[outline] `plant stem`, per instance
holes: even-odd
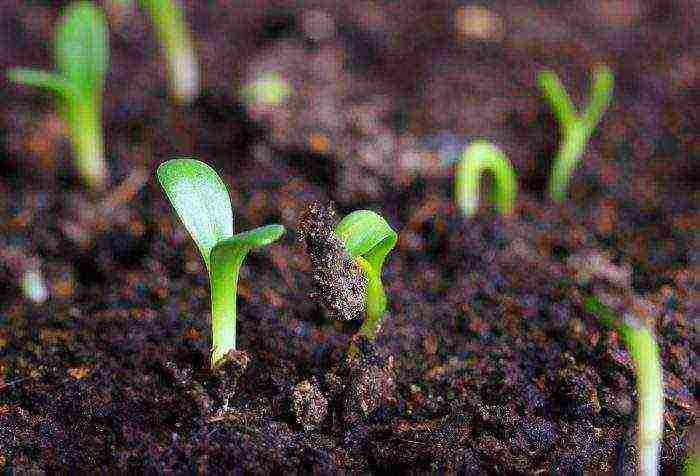
[[[216,264],[212,264],[210,272],[212,315],[212,340],[211,363],[212,368],[230,351],[236,349],[236,322],[237,316],[236,312],[237,286],[240,268],[246,255],[245,251],[240,253],[220,253],[216,258]]]
[[[367,316],[360,328],[359,333],[371,340],[375,339],[382,320],[382,316],[386,309],[387,301],[380,278],[376,270],[372,267],[368,261],[361,257],[357,257],[356,261],[362,268],[366,277],[366,304],[365,304]]]
[[[638,468],[640,476],[650,476],[657,475],[659,470],[659,457],[660,441],[663,435],[663,423],[664,403],[662,370],[658,347],[651,330],[636,319],[627,319],[627,329],[624,333],[628,348],[635,367],[637,392],[639,405],[638,412]]]
[[[102,133],[101,108],[98,101],[85,95],[74,94],[67,97],[65,103],[66,120],[75,155],[75,164],[80,175],[91,188],[98,191],[102,190],[106,187],[108,180],[108,173],[105,161],[103,140]]]
[[[550,176],[548,189],[550,195],[554,201],[559,202],[563,201],[566,197],[569,181],[582,156],[593,129],[587,127],[582,120],[577,118],[569,123],[563,130],[562,141],[554,160]]]
[[[596,315],[603,325],[614,328],[619,333],[626,345],[635,368],[636,385],[638,397],[638,427],[637,431],[638,463],[638,471],[641,476],[654,476],[658,474],[659,468],[659,455],[660,441],[663,435],[663,426],[664,402],[662,366],[658,346],[651,330],[633,315],[626,316],[624,323],[620,321],[610,308],[601,303],[597,298],[590,296],[585,299],[584,304],[586,310]]]
[[[141,0],[141,4],[148,12],[152,19],[157,36],[162,46],[162,50],[165,55],[170,83],[171,93],[176,100],[183,103],[189,103],[199,94],[199,66],[195,53],[191,36],[182,13],[181,7],[176,0]]]

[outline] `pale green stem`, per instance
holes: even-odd
[[[102,190],[107,186],[108,174],[104,154],[103,136],[101,116],[99,101],[83,96],[67,98],[65,102],[66,112],[65,116],[68,124],[69,132],[74,150],[76,167],[80,175],[93,190]]]
[[[148,12],[152,19],[156,34],[162,46],[162,51],[166,58],[167,67],[169,76],[171,93],[176,100],[183,103],[190,103],[199,93],[199,67],[190,33],[181,10],[181,6],[177,0],[140,0],[142,5]]]
[[[587,127],[582,120],[577,118],[569,123],[563,130],[563,135],[561,143],[553,163],[548,187],[549,193],[553,200],[559,202],[565,199],[570,179],[584,152],[588,141],[592,132],[592,128]]]
[[[212,368],[230,351],[236,349],[236,312],[237,286],[240,268],[247,253],[221,253],[213,264],[210,273],[212,312],[212,340],[211,363]]]
[[[660,442],[663,435],[664,413],[663,378],[659,350],[651,330],[635,319],[633,323],[628,320],[625,335],[630,355],[635,367],[637,394],[638,392],[638,449],[639,453],[638,468],[640,476],[656,476],[659,471],[659,460]]]

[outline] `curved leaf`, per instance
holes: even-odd
[[[386,256],[395,246],[398,238],[397,234],[390,226],[385,219],[375,212],[368,210],[358,210],[347,215],[335,228],[335,232],[344,242],[348,251],[353,257],[362,256],[380,273]]]
[[[210,257],[212,250],[220,241],[233,236],[233,211],[226,186],[218,174],[209,165],[194,159],[180,158],[167,161],[158,167],[157,174],[160,183],[179,217],[197,245],[204,259],[206,266],[210,270]]]
[[[21,84],[39,87],[51,90],[62,95],[67,95],[73,93],[72,86],[64,77],[59,74],[42,70],[19,68],[15,68],[8,71],[7,76],[8,80]]]

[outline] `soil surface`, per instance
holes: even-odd
[[[492,2],[487,9],[464,9],[456,2],[316,2],[298,8],[295,2],[186,2],[202,66],[203,94],[190,106],[175,106],[168,100],[164,66],[147,19],[127,2],[105,2],[111,29],[111,64],[104,103],[105,139],[113,186],[104,195],[90,195],[73,173],[70,152],[48,93],[0,81],[0,432],[0,469],[21,474],[37,471],[122,472],[401,472],[455,471],[464,474],[634,474],[636,393],[632,364],[617,334],[584,310],[583,300],[592,294],[649,321],[659,340],[665,380],[665,425],[661,456],[663,474],[678,474],[697,435],[698,365],[699,164],[697,91],[700,87],[699,4],[693,1]],[[194,156],[216,167],[230,188],[237,231],[277,222],[289,230],[279,242],[250,254],[243,265],[238,290],[238,346],[222,372],[209,372],[209,289],[203,262],[153,177],[156,165],[173,156]],[[376,210],[400,235],[383,268],[389,310],[376,342],[355,341],[361,352],[348,362],[345,355],[361,322],[335,321],[308,295],[314,288],[309,259],[294,230],[300,213],[313,201],[334,203],[340,217],[360,207]],[[553,205],[543,192],[558,138],[557,124],[535,85],[536,72],[553,67],[579,105],[588,97],[588,71],[602,60],[616,72],[615,99],[591,141],[563,205]],[[495,216],[486,198],[478,216],[467,220],[453,204],[452,173],[461,146],[480,136],[496,142],[513,162],[521,185],[513,218]],[[62,2],[3,1],[0,5],[0,72],[15,66],[52,68],[50,39]],[[281,73],[292,85],[292,95],[279,106],[244,105],[238,92],[249,79],[269,70]],[[24,297],[20,279],[32,268],[42,272],[51,298],[39,305]]]

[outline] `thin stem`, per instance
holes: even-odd
[[[80,175],[91,188],[98,191],[106,187],[108,180],[108,173],[105,161],[103,139],[102,135],[101,110],[97,101],[85,95],[74,94],[66,96],[65,105],[65,116],[75,154],[75,164]]]
[[[554,201],[559,202],[563,201],[566,197],[570,179],[584,152],[592,130],[584,125],[582,121],[577,118],[563,130],[562,140],[552,165],[548,186],[548,190],[550,195]]]
[[[185,22],[181,7],[176,0],[141,0],[141,4],[148,12],[152,19],[158,39],[161,43],[166,60],[170,82],[171,93],[176,100],[185,103],[191,102],[199,93],[199,67],[190,33]]]
[[[212,321],[212,340],[211,363],[212,368],[230,351],[236,349],[237,286],[240,268],[247,253],[240,252],[238,253],[218,253],[212,263],[210,274]]]
[[[512,214],[517,193],[517,183],[515,173],[510,162],[500,149],[486,141],[480,140],[472,143],[465,149],[457,166],[455,178],[455,193],[457,202],[468,217],[474,215],[478,209],[480,190],[481,175],[486,171],[492,172],[494,179],[494,199],[497,211],[504,215]]]
[[[661,360],[658,346],[652,331],[637,318],[631,315],[621,322],[611,309],[603,304],[596,297],[590,296],[585,299],[584,304],[586,310],[596,315],[602,324],[617,330],[627,347],[635,368],[635,374],[638,399],[638,414],[637,445],[639,454],[638,463],[638,471],[641,476],[656,476],[659,471],[659,461],[660,441],[663,435],[664,396],[663,389],[663,374]]]
[[[379,329],[387,304],[387,299],[379,276],[376,270],[372,267],[368,261],[361,257],[357,257],[356,261],[363,269],[366,279],[366,302],[365,304],[367,316],[359,330],[360,334],[366,336],[369,340],[374,340]]]

